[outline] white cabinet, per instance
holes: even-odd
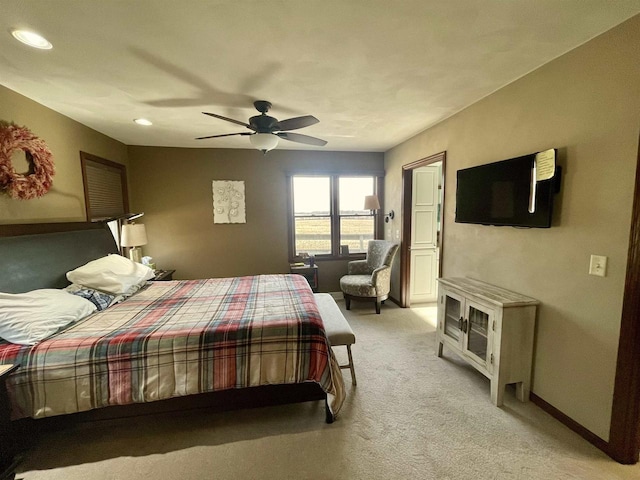
[[[505,386],[512,383],[516,383],[516,396],[523,402],[529,399],[536,311],[539,302],[535,299],[469,278],[440,278],[439,283],[438,301],[437,354],[440,358],[443,354],[443,345],[448,347],[491,380],[491,400],[497,406],[502,405]]]

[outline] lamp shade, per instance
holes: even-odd
[[[365,196],[364,209],[367,210],[376,210],[380,209],[380,204],[377,195],[367,195],[369,196]]]
[[[122,226],[121,246],[126,247],[135,247],[145,245],[147,244],[147,236],[145,226],[144,224],[127,224]]]
[[[250,141],[253,146],[257,149],[265,152],[269,151],[275,148],[278,144],[279,139],[276,135],[269,133],[258,133],[250,136]]]

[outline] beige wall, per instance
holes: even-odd
[[[0,85],[0,120],[11,122],[27,127],[36,135],[45,141],[53,155],[56,172],[51,190],[41,198],[29,200],[13,200],[8,195],[0,193],[0,224],[81,221],[86,221],[84,194],[79,152],[83,151],[127,165],[127,153],[126,146],[17,93]],[[12,163],[18,172],[27,171],[27,165],[23,152],[17,152]]]
[[[153,256],[158,267],[176,269],[175,278],[185,279],[288,272],[288,243],[286,177],[288,173],[313,172],[338,172],[383,171],[383,153],[321,152],[275,150],[264,156],[257,150],[160,148],[152,147],[129,147],[131,198],[133,210],[146,212],[141,220],[147,227],[149,244],[143,248],[143,254]],[[213,224],[212,180],[241,180],[245,182],[246,198],[246,224]],[[339,291],[338,278],[347,271],[344,261],[319,262],[320,286],[321,291]]]
[[[608,439],[637,154],[640,116],[640,15],[533,72],[450,118],[390,150],[385,156],[387,210],[400,211],[402,165],[441,151],[447,151],[445,198],[443,275],[474,277],[539,299],[542,303],[538,315],[533,387],[534,393],[604,439]],[[458,169],[500,160],[554,147],[560,148],[560,163],[564,168],[562,191],[556,198],[553,227],[549,229],[520,229],[454,223],[456,175]],[[609,256],[607,278],[587,275],[590,253]],[[399,228],[401,219],[396,217],[395,224]],[[393,285],[397,296],[397,276]]]

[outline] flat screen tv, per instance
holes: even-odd
[[[554,194],[557,192],[560,170],[557,166],[555,174],[551,179],[535,182],[533,167],[536,153],[484,165],[458,170],[457,174],[456,211],[455,222],[460,223],[467,223],[502,226],[545,228],[551,227]]]

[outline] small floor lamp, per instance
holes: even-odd
[[[122,226],[121,246],[126,247],[130,247],[129,256],[131,260],[140,263],[142,258],[140,246],[147,244],[147,239],[146,230],[144,224],[138,224],[133,223],[129,224],[126,224]]]

